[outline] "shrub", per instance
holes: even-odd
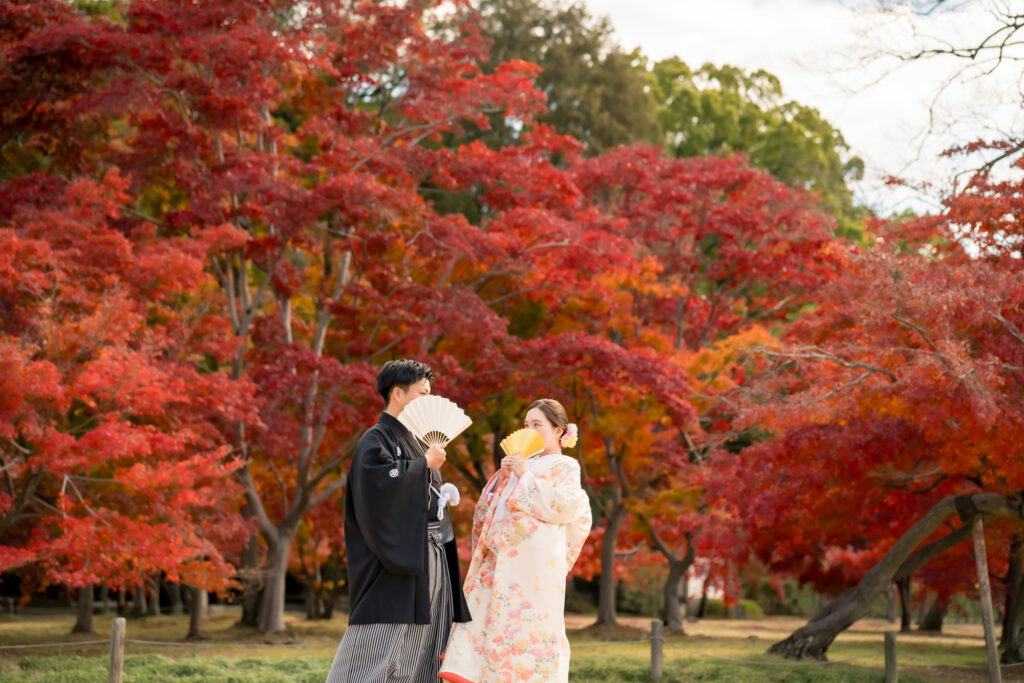
[[[764,611],[758,603],[749,599],[741,599],[735,607],[728,611],[722,600],[710,598],[706,600],[704,618],[745,618],[754,619],[764,617]]]

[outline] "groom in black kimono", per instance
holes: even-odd
[[[430,366],[413,360],[397,360],[386,363],[375,380],[386,406],[377,423],[361,437],[347,475],[345,509],[345,535],[350,603],[349,626],[345,632],[327,678],[327,683],[374,683],[386,681],[435,682],[452,623],[471,620],[463,594],[454,531],[446,504],[439,506],[440,468],[445,462],[445,451],[435,446],[428,449],[396,418],[411,400],[431,392],[433,377]]]

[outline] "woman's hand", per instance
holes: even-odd
[[[518,477],[522,477],[527,470],[525,458],[520,454],[515,454],[513,455],[504,457],[501,462],[501,466],[504,471],[513,473]]]

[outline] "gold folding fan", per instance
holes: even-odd
[[[444,397],[433,395],[426,395],[414,399],[407,404],[398,418],[407,429],[429,446],[437,445],[443,448],[453,439],[472,424],[472,420],[455,403]]]
[[[522,428],[510,434],[498,444],[507,455],[511,455],[518,453],[528,457],[544,448],[543,437],[535,430],[530,428]]]

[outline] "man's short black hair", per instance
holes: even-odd
[[[409,359],[399,359],[386,362],[376,377],[376,386],[378,391],[383,398],[386,406],[392,389],[397,386],[405,390],[411,385],[420,381],[425,378],[433,385],[433,378],[432,369],[424,363]]]

